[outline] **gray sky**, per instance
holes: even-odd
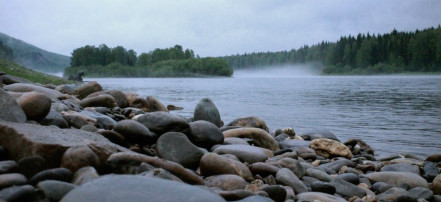
[[[281,0],[255,0],[251,1],[239,0],[177,0],[173,1],[165,0],[150,1],[146,0],[0,0],[0,32],[30,43],[46,50],[70,56],[74,49],[87,45],[97,45],[105,43],[110,47],[121,45],[128,49],[134,49],[137,53],[148,52],[156,48],[166,48],[179,44],[186,48],[192,49],[201,56],[221,56],[249,52],[260,52],[296,49],[306,44],[312,45],[322,41],[336,41],[343,35],[362,33],[387,33],[395,28],[400,31],[413,31],[441,24],[441,0],[299,0],[295,1]]]

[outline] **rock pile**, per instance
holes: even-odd
[[[0,93],[0,201],[228,201],[409,201],[441,201],[441,153],[425,157],[409,154],[398,154],[378,159],[371,147],[360,139],[351,139],[343,143],[330,131],[314,131],[299,135],[291,128],[279,129],[272,133],[264,121],[256,117],[239,118],[224,126],[217,108],[211,99],[204,98],[195,106],[194,117],[188,118],[178,116],[170,112],[160,101],[153,97],[142,98],[133,93],[114,90],[103,90],[99,83],[91,82],[79,86],[63,85],[49,88],[13,77],[5,77]]]

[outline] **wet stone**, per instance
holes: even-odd
[[[48,180],[57,180],[61,181],[70,182],[72,179],[72,172],[69,170],[65,168],[55,168],[53,169],[43,170],[32,177],[29,181],[30,184],[35,185],[39,182],[41,181]]]
[[[311,184],[311,190],[315,192],[320,192],[329,194],[333,195],[336,191],[336,188],[331,183],[319,181],[316,181]]]

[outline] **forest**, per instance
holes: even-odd
[[[90,77],[190,77],[213,76],[231,76],[234,72],[224,60],[217,58],[195,58],[193,50],[187,49],[184,50],[181,45],[175,45],[174,47],[163,49],[158,48],[148,53],[143,53],[138,56],[136,52],[132,50],[126,50],[123,46],[118,46],[114,48],[110,48],[103,44],[98,47],[88,45],[74,50],[72,54],[71,66],[65,69],[64,76],[76,75],[79,72],[84,72],[85,76]]]
[[[293,49],[289,51],[249,53],[222,57],[233,69],[248,68],[255,68],[278,65],[291,64],[302,64],[306,63],[317,64],[324,67],[322,71],[325,74],[373,74],[390,73],[413,72],[441,72],[441,26],[429,28],[412,32],[400,32],[394,29],[392,32],[385,34],[359,34],[356,36],[343,36],[336,42],[322,42],[312,46],[304,46],[298,49]]]

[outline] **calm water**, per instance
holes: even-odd
[[[441,152],[441,76],[334,76],[250,77],[244,77],[239,75],[234,78],[192,78],[130,79],[86,79],[98,81],[106,89],[116,89],[135,92],[144,97],[150,95],[156,97],[165,105],[169,104],[184,107],[184,110],[172,112],[188,117],[192,117],[194,108],[200,99],[208,97],[216,104],[225,123],[229,122],[236,118],[246,116],[256,116],[264,119],[272,132],[278,128],[293,127],[298,134],[316,129],[326,129],[332,131],[343,141],[352,138],[361,138],[371,145],[381,157],[390,153],[406,152],[418,154],[425,156],[437,152]]]

